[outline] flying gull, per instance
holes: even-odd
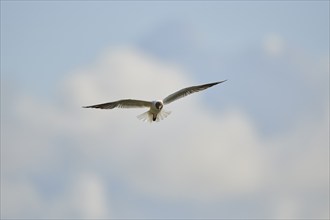
[[[223,81],[188,87],[180,90],[168,96],[162,100],[149,101],[130,99],[124,99],[112,102],[100,104],[89,106],[85,106],[82,108],[96,108],[103,109],[126,108],[148,108],[150,109],[146,112],[136,117],[143,121],[153,122],[154,121],[158,122],[162,120],[168,116],[171,112],[163,109],[164,105],[170,104],[170,103],[193,93],[201,91],[221,83],[222,83],[228,80],[223,80]]]

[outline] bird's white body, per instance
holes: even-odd
[[[164,105],[162,100],[151,101],[151,106],[149,110],[149,111],[137,116],[137,118],[143,121],[151,122],[154,121],[158,122],[161,120],[162,120],[168,116],[168,115],[172,112],[164,110],[163,107]]]
[[[198,92],[218,84],[226,81],[226,80],[218,82],[212,83],[196,86],[188,87],[180,90],[168,96],[162,100],[148,101],[129,99],[125,99],[113,102],[105,103],[91,106],[87,106],[84,108],[91,108],[110,109],[117,108],[115,107],[122,108],[131,108],[144,107],[148,107],[149,109],[148,111],[142,114],[137,116],[139,120],[151,122],[155,121],[158,122],[162,120],[168,116],[171,112],[163,109],[164,105],[168,104],[176,100],[186,96],[193,93]]]

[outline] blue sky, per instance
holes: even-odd
[[[45,82],[59,79],[63,74],[71,69],[94,59],[106,46],[128,44],[133,44],[147,36],[152,29],[169,20],[188,22],[197,28],[207,39],[203,46],[214,48],[218,51],[234,51],[258,41],[266,33],[278,33],[295,46],[303,45],[315,56],[327,56],[328,32],[328,13],[327,2],[290,2],[286,3],[276,2],[176,2],[79,2],[17,2],[3,1],[2,6],[2,37],[3,47],[2,52],[7,55],[2,57],[5,69],[10,63],[11,71],[30,81],[42,77]],[[28,89],[36,88],[32,81]],[[17,61],[21,65],[14,65]],[[39,63],[38,68],[33,65]],[[40,87],[44,91],[45,87]]]
[[[329,1],[208,1],[160,1],[156,2],[134,1],[1,1],[1,217],[8,218],[329,218]],[[229,79],[226,83],[167,107],[173,112],[165,121],[149,125],[136,120],[135,115],[141,114],[141,110],[113,111],[97,111],[81,109],[81,106],[124,98],[157,99],[186,86],[215,81]]]

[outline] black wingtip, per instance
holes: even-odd
[[[228,81],[226,80],[228,79],[217,82],[217,84],[218,84]]]
[[[213,86],[227,81],[227,78],[226,80],[218,81],[219,82],[210,83],[209,85]]]

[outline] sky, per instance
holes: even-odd
[[[64,219],[168,219],[172,218],[227,219],[329,219],[329,1],[122,1],[1,1],[1,218]],[[158,123],[143,123],[135,117],[147,109],[111,110],[84,109],[80,107],[127,98],[151,100],[160,99],[182,88],[227,79],[226,82],[173,103],[164,107],[172,112],[169,117]]]

